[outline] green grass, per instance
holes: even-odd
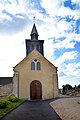
[[[0,116],[2,117],[3,116],[11,110],[23,102],[25,101],[20,99],[19,98],[16,102],[15,100],[11,101],[9,100],[11,99],[15,99],[13,98],[5,98],[7,99],[3,99],[3,101],[9,101],[9,104],[4,108],[0,108]],[[2,101],[1,99],[0,102]]]

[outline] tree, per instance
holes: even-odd
[[[78,88],[80,88],[80,84],[79,83]]]
[[[66,94],[66,89],[65,85],[61,86],[63,87],[63,94]]]
[[[63,94],[66,94],[68,90],[72,90],[72,86],[70,84],[67,84],[62,86],[63,88]]]
[[[72,86],[70,84],[66,84],[66,87],[68,90],[72,90]]]

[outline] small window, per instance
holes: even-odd
[[[31,62],[31,70],[35,70],[35,63],[33,62]]]
[[[41,70],[41,66],[40,62],[37,62],[37,70]]]
[[[32,61],[31,64],[31,70],[41,70],[41,64],[39,60],[36,59]]]

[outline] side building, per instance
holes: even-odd
[[[0,77],[0,98],[2,98],[12,94],[13,88],[13,77]]]

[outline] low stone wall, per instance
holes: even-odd
[[[12,94],[13,89],[13,85],[14,84],[10,83],[5,85],[0,85],[0,98],[3,98],[8,96]]]
[[[70,96],[80,96],[80,91],[76,91],[76,92],[69,93]]]
[[[66,95],[73,96],[80,96],[80,89],[76,90],[70,90],[69,92],[69,89],[66,93]]]

